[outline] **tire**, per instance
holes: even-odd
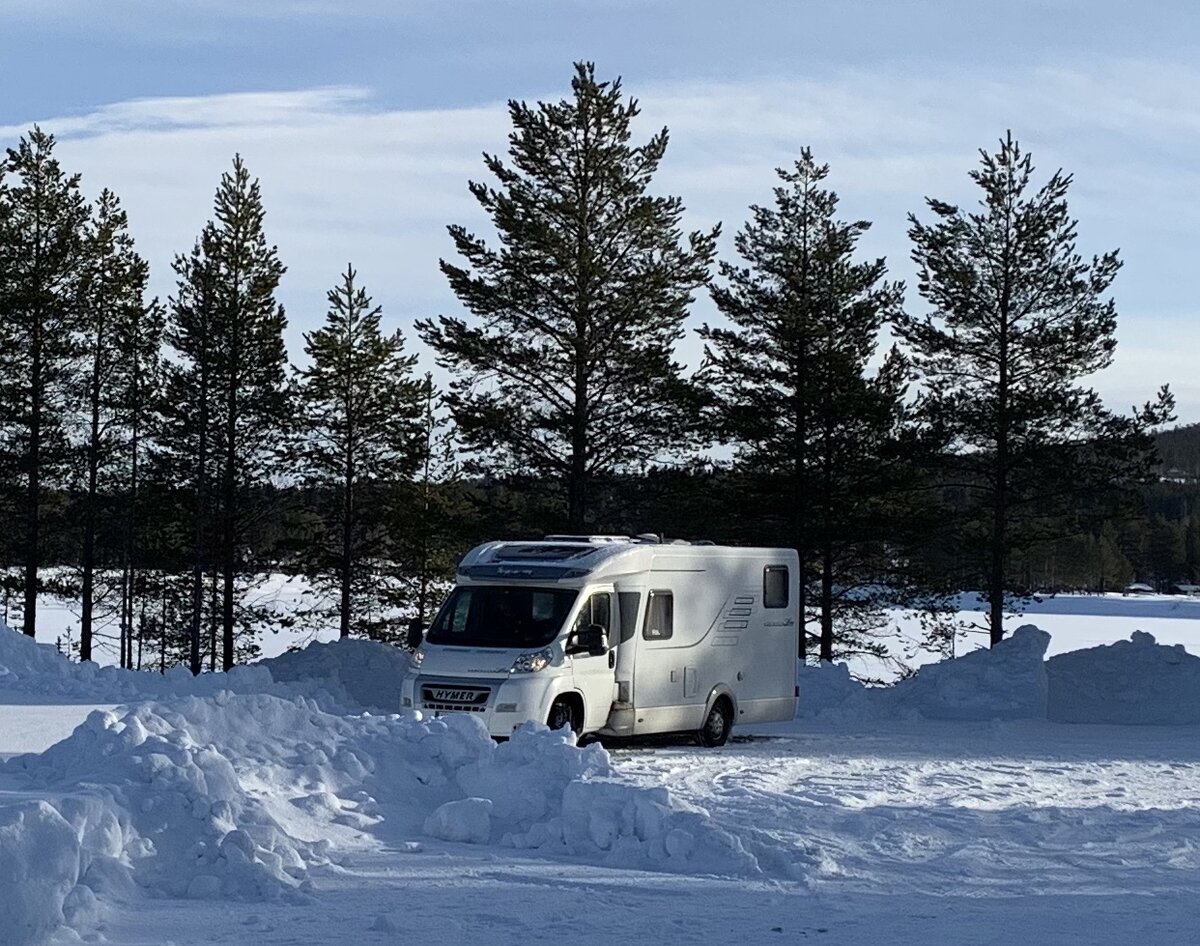
[[[697,740],[702,746],[711,748],[725,745],[728,739],[733,725],[733,708],[727,697],[721,696],[715,701],[697,734]]]
[[[567,726],[578,736],[581,730],[582,720],[574,701],[566,697],[557,697],[553,703],[549,711],[547,722],[548,727],[552,730],[557,730]]]

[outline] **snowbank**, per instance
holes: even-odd
[[[192,696],[211,697],[220,692],[248,694],[268,693],[287,698],[306,696],[331,709],[343,712],[396,712],[399,707],[399,685],[408,664],[408,653],[386,644],[353,639],[313,644],[303,650],[232,669],[226,673],[203,673],[196,677],[180,665],[162,674],[67,660],[52,645],[35,643],[31,638],[10,630],[0,621],[0,693],[29,702],[58,700],[74,702],[127,703]]]
[[[258,664],[234,668],[230,673],[192,675],[185,667],[175,667],[163,674],[133,671],[111,666],[101,666],[93,662],[74,662],[67,659],[52,645],[36,643],[33,639],[10,629],[0,621],[0,692],[10,697],[19,695],[31,701],[62,700],[72,702],[118,703],[183,696],[210,696],[222,690],[251,693],[269,691],[272,687],[272,678],[267,668]]]
[[[1024,625],[993,647],[974,651],[952,660],[924,666],[914,676],[895,685],[888,699],[897,710],[911,709],[930,719],[965,720],[1045,718],[1047,703],[1047,678],[1044,657],[1051,635],[1031,625]]]
[[[878,688],[868,688],[852,677],[848,666],[844,663],[822,663],[817,665],[797,664],[796,680],[800,693],[797,716],[801,718],[836,718],[846,720],[875,718],[883,710],[881,695],[884,691]]]
[[[1048,717],[1054,721],[1076,723],[1160,724],[1200,724],[1200,657],[1187,653],[1181,645],[1169,646],[1158,645],[1152,635],[1138,631],[1129,640],[1055,656],[1048,661],[1049,696]]]
[[[65,907],[80,875],[80,845],[72,828],[52,806],[41,800],[0,809],[0,917],[0,937],[7,946],[25,946],[39,942],[67,920]]]
[[[1043,661],[1050,635],[1028,624],[994,647],[921,668],[914,676],[891,687],[866,687],[852,679],[846,666],[797,667],[797,679],[801,692],[799,716],[849,722],[883,720],[905,715],[934,719],[967,721],[1028,718],[1067,723],[1154,725],[1200,725],[1200,658],[1189,653],[1180,645],[1160,646],[1150,634],[1134,631],[1130,640],[1061,654]]]
[[[158,897],[263,901],[304,898],[311,887],[309,871],[364,843],[409,843],[423,833],[438,840],[517,847],[598,863],[658,870],[744,875],[758,873],[757,861],[702,811],[673,805],[665,790],[652,791],[615,780],[608,753],[598,744],[577,748],[572,735],[529,724],[499,746],[475,717],[351,716],[328,713],[310,699],[221,692],[210,698],[184,697],[173,703],[145,703],[118,712],[95,711],[70,737],[42,753],[12,758],[0,771],[52,802],[0,810],[0,900],[11,915],[0,914],[0,941],[7,943],[5,928],[26,929],[28,943],[80,912],[79,922],[106,896],[131,884]],[[6,896],[9,886],[29,892],[26,900]]]
[[[409,668],[409,652],[390,645],[366,640],[346,639],[329,643],[313,643],[302,649],[261,661],[255,666],[267,668],[275,683],[289,683],[310,686],[316,682],[342,705],[376,713],[393,713],[400,709],[400,684]]]
[[[799,715],[851,721],[883,720],[903,716],[916,716],[932,719],[971,721],[995,719],[1046,718],[1048,686],[1044,657],[1050,639],[1047,633],[1027,624],[992,648],[975,651],[957,658],[921,667],[914,676],[889,687],[867,687],[852,678],[845,664],[798,668],[797,677],[801,695]]]

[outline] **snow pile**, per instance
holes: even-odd
[[[34,930],[59,923],[75,904],[90,905],[130,881],[158,896],[201,899],[275,900],[303,897],[310,867],[328,863],[371,836],[394,843],[426,833],[440,840],[521,847],[613,865],[732,874],[757,873],[757,862],[701,811],[672,806],[668,794],[614,781],[609,755],[599,744],[577,749],[572,734],[529,724],[505,744],[495,744],[480,721],[465,714],[423,721],[419,716],[349,716],[327,713],[311,699],[222,693],[212,698],[186,697],[173,704],[145,703],[119,712],[94,712],[70,737],[40,754],[15,757],[1,769],[54,801],[53,806],[0,810],[0,876],[37,893],[14,921]]]
[[[399,711],[401,682],[409,668],[409,652],[384,643],[354,639],[344,639],[330,643],[311,643],[305,648],[261,661],[255,666],[267,668],[276,683],[318,684],[342,705],[376,713],[391,713]]]
[[[274,900],[301,886],[307,864],[323,860],[322,844],[306,844],[288,835],[263,802],[248,790],[235,766],[237,748],[214,745],[210,722],[215,715],[247,714],[240,720],[242,730],[259,729],[263,737],[277,742],[284,734],[271,725],[272,704],[283,704],[271,697],[233,697],[226,694],[209,701],[189,697],[176,711],[160,704],[142,704],[123,714],[95,711],[71,736],[40,755],[16,757],[8,765],[8,770],[23,773],[34,786],[64,795],[58,809],[83,840],[80,879],[86,886],[91,857],[121,864],[139,886],[169,896],[199,898],[225,897],[248,900]],[[292,746],[306,732],[301,715],[306,706],[302,700],[286,715]]]
[[[951,660],[922,666],[915,675],[890,687],[868,687],[853,679],[846,664],[797,667],[797,682],[800,688],[799,716],[809,718],[822,718],[848,722],[894,719],[898,716],[917,716],[930,719],[972,721],[993,719],[1046,718],[1048,684],[1044,656],[1050,638],[1046,632],[1027,624],[991,649],[980,649]]]
[[[895,685],[889,693],[889,700],[896,709],[914,709],[926,718],[963,721],[997,719],[1045,718],[1047,703],[1047,677],[1044,657],[1051,635],[1031,625],[1024,625],[991,648],[978,650],[949,661],[923,666],[914,676]]]
[[[797,663],[796,682],[799,688],[799,700],[797,714],[799,718],[834,717],[846,720],[859,719],[868,720],[877,716],[883,709],[880,695],[883,691],[877,688],[868,688],[851,676],[849,668],[845,663],[822,663],[815,666]]]
[[[1048,718],[1058,722],[1174,725],[1200,723],[1200,657],[1187,653],[1181,645],[1169,646],[1158,645],[1152,635],[1137,630],[1129,640],[1058,655],[1046,662],[1049,685]]]
[[[455,820],[445,825],[446,811],[435,812],[432,834],[448,839],[481,838],[484,814],[491,819],[491,838],[501,844],[583,859],[612,866],[697,873],[744,875],[759,872],[755,858],[744,850],[739,840],[716,826],[705,811],[674,805],[665,789],[642,789],[614,779],[608,755],[597,743],[578,751],[572,736],[564,731],[551,732],[539,724],[526,724],[508,741],[458,771],[457,781],[469,798],[463,803],[454,803]]]
[[[211,697],[220,692],[247,694],[269,693],[286,698],[306,696],[331,709],[343,712],[396,712],[399,704],[399,686],[409,662],[408,653],[383,643],[349,639],[327,644],[313,644],[301,651],[234,668],[227,673],[192,675],[186,667],[176,666],[164,674],[70,661],[49,644],[39,644],[27,636],[12,631],[0,622],[0,691],[25,694],[38,701],[55,698],[75,702],[130,703],[148,700],[168,700],[188,696]]]
[[[69,919],[68,914],[72,912],[68,901],[76,887],[80,872],[80,844],[72,828],[54,808],[45,802],[35,801],[0,809],[0,909],[0,933],[6,946],[26,946],[37,943]]]
[[[1028,624],[992,648],[978,650],[955,659],[921,667],[913,677],[889,687],[866,687],[851,678],[847,666],[797,667],[797,680],[801,690],[799,716],[865,723],[911,714],[931,719],[968,721],[1028,718],[1070,723],[1161,725],[1200,724],[1200,659],[1179,646],[1160,646],[1150,634],[1135,631],[1130,640],[1044,658],[1050,635]]]
[[[53,645],[36,643],[31,637],[12,631],[0,621],[0,692],[28,694],[40,698],[61,698],[75,702],[120,703],[185,695],[210,696],[222,690],[251,693],[269,691],[273,685],[269,670],[259,664],[237,667],[227,673],[194,676],[183,666],[169,669],[166,674],[132,671],[112,666],[100,666],[93,662],[74,662],[61,655]]]

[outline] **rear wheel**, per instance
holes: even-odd
[[[557,730],[568,726],[577,736],[580,732],[582,721],[581,716],[574,702],[566,697],[559,697],[553,703],[548,714],[547,725],[552,730]]]
[[[728,740],[733,723],[733,714],[732,705],[726,697],[722,696],[715,701],[697,734],[697,739],[702,746],[709,747],[716,747],[724,745]]]

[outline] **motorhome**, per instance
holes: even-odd
[[[541,541],[495,541],[474,548],[458,566],[456,585],[414,651],[412,667],[402,686],[402,707],[427,714],[476,713],[494,737],[503,738],[527,720],[571,728],[578,734],[624,737],[658,733],[694,733],[703,745],[725,744],[733,725],[793,718],[796,709],[795,658],[797,645],[798,559],[795,550],[717,546],[710,543],[663,543],[653,536],[553,536]]]

